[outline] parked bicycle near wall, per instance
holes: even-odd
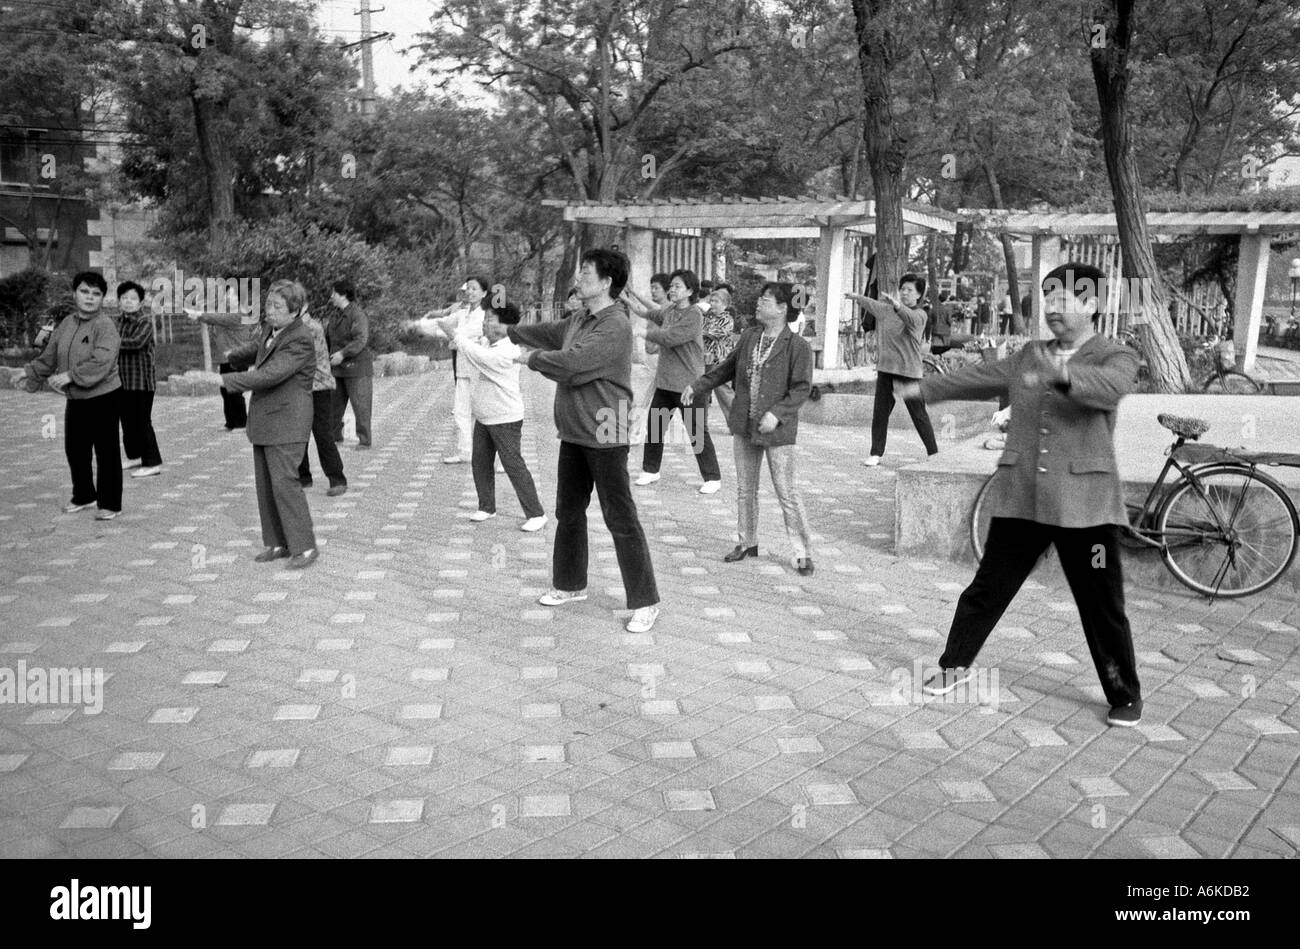
[[[1199,346],[1200,351],[1209,353],[1212,365],[1212,371],[1200,384],[1200,391],[1207,393],[1246,394],[1255,394],[1262,391],[1262,384],[1247,374],[1235,369],[1235,346],[1232,341],[1223,339],[1216,335],[1213,339],[1207,340]]]
[[[1243,597],[1261,592],[1278,581],[1293,563],[1300,540],[1300,517],[1286,490],[1272,477],[1259,470],[1260,466],[1300,467],[1300,454],[1222,448],[1194,443],[1210,428],[1204,420],[1159,414],[1159,423],[1177,435],[1158,477],[1141,505],[1127,503],[1129,524],[1122,537],[1128,547],[1158,549],[1166,567],[1182,584],[1211,599]],[[982,558],[992,516],[990,494],[994,480],[1002,475],[995,471],[981,489],[971,514],[970,537],[977,561]],[[1173,469],[1178,471],[1177,479],[1167,487],[1165,481]]]

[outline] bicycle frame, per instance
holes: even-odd
[[[1160,506],[1154,502],[1165,497],[1165,482],[1171,469],[1179,470],[1179,479],[1173,482],[1174,487],[1182,480],[1188,481],[1214,514],[1219,533],[1227,532],[1219,514],[1218,508],[1212,503],[1195,474],[1197,469],[1216,462],[1189,463],[1178,460],[1175,453],[1187,443],[1183,437],[1179,437],[1166,453],[1166,459],[1158,478],[1149,491],[1134,522],[1131,505],[1126,505],[1130,513],[1129,533],[1137,540],[1150,547],[1161,550],[1168,549],[1167,536],[1185,536],[1191,538],[1202,538],[1206,532],[1191,530],[1158,532],[1151,528],[1143,527],[1143,523],[1158,512]],[[1229,523],[1233,523],[1244,499],[1244,494],[1238,501]],[[1254,465],[1240,464],[1243,471],[1253,471]]]

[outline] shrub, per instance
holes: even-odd
[[[70,293],[66,276],[34,268],[28,268],[0,279],[0,348],[29,348],[39,328],[48,317],[60,318],[69,312]]]

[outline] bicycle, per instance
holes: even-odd
[[[1158,477],[1141,505],[1126,503],[1129,523],[1120,537],[1128,548],[1157,548],[1167,569],[1185,586],[1211,599],[1244,597],[1263,591],[1280,579],[1295,559],[1300,538],[1300,516],[1283,486],[1257,468],[1262,465],[1300,467],[1300,454],[1232,450],[1195,442],[1210,428],[1205,420],[1158,414],[1159,423],[1177,435]],[[977,562],[982,558],[992,513],[989,497],[1001,469],[989,477],[978,494],[970,519],[970,538]],[[1165,481],[1173,468],[1179,477],[1166,489]]]
[[[1222,340],[1217,336],[1201,344],[1200,350],[1210,352],[1213,370],[1201,383],[1201,391],[1207,393],[1238,394],[1256,394],[1262,391],[1262,384],[1247,374],[1231,367],[1235,367],[1235,347],[1231,341]]]

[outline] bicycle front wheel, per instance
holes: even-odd
[[[999,468],[985,482],[977,495],[970,518],[970,539],[976,562],[982,559],[993,514],[992,490],[995,480],[1002,476],[1002,472]]]
[[[1300,518],[1285,490],[1272,478],[1242,465],[1218,464],[1201,467],[1173,487],[1157,515],[1156,525],[1164,545],[1161,552],[1166,566],[1180,582],[1205,596],[1231,598],[1253,595],[1274,584],[1292,564],[1297,552]]]
[[[1248,375],[1237,371],[1226,370],[1209,377],[1203,385],[1203,392],[1214,394],[1258,394],[1261,390],[1259,383]]]

